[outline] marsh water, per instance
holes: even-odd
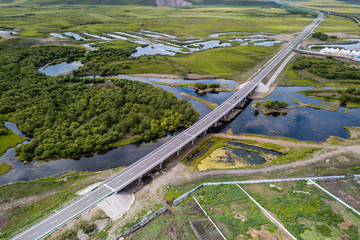
[[[272,136],[280,136],[293,138],[301,140],[324,141],[330,136],[337,136],[345,138],[349,138],[349,132],[343,127],[348,126],[360,126],[360,109],[351,109],[344,107],[339,107],[338,111],[334,112],[323,110],[308,108],[303,108],[293,109],[285,115],[280,116],[272,115],[267,116],[257,112],[251,108],[252,101],[249,101],[244,110],[230,123],[208,131],[215,133],[226,133],[230,128],[234,134],[251,133],[262,134]],[[0,177],[0,185],[17,181],[24,181],[53,176],[60,176],[67,173],[83,171],[98,171],[121,166],[128,166],[155,149],[179,133],[180,130],[151,143],[133,144],[118,147],[109,151],[88,156],[84,156],[74,159],[73,158],[44,161],[33,161],[29,164],[24,164],[16,159],[13,147],[0,157],[0,163],[6,163],[13,166],[13,170]],[[196,94],[194,89],[179,87],[171,87],[152,83],[153,81],[164,82],[185,82],[190,80],[174,79],[138,78],[125,75],[119,75],[118,78],[126,78],[130,80],[146,82],[164,89],[175,94],[179,99],[184,97],[180,94],[184,92],[200,98],[220,104],[234,93],[226,92],[215,94],[210,94],[200,95]],[[264,99],[265,101],[269,99],[288,102],[291,105],[297,105],[293,101],[291,97],[306,103],[321,104],[326,104],[319,100],[307,97],[297,92],[306,89],[310,89],[310,87],[278,87],[270,96]],[[211,111],[204,103],[192,99],[188,99],[196,110],[199,111],[201,118]],[[190,82],[218,83],[225,86],[232,87],[236,85],[235,81],[220,79],[202,80],[192,81]],[[23,134],[17,129],[16,125],[8,122],[6,126],[18,134]]]
[[[54,65],[52,65],[40,68],[38,70],[48,76],[57,76],[61,74],[68,73],[79,68],[80,66],[84,66],[83,65],[80,61],[76,61],[70,63],[64,62]]]
[[[327,44],[311,45],[307,46],[310,48],[317,47],[334,47],[348,49],[346,50],[360,49],[360,39],[346,39],[351,43],[335,44]]]

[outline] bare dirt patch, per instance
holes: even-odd
[[[292,34],[278,34],[273,36],[269,36],[269,39],[273,39],[279,41],[292,41],[298,33],[294,33]]]
[[[356,209],[360,211],[360,185],[357,181],[353,180],[339,180],[341,181],[327,182],[320,182],[319,184],[327,190],[336,196]]]
[[[249,236],[250,234],[251,239],[265,240],[267,239],[276,240],[287,239],[291,239],[284,236],[280,236],[272,233],[267,230],[264,229],[264,226],[261,226],[261,230],[258,231],[252,228],[248,231]],[[239,239],[241,239],[240,237]]]

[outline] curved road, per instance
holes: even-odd
[[[180,150],[182,147],[191,142],[199,135],[208,129],[225,115],[231,111],[238,104],[254,91],[258,85],[292,50],[299,42],[309,35],[316,26],[320,23],[323,18],[323,14],[319,12],[319,17],[312,22],[298,37],[281,52],[249,82],[241,89],[235,93],[213,111],[197,122],[195,124],[136,162],[112,177],[105,181],[102,185],[59,210],[11,238],[15,240],[35,239],[39,239],[45,236],[68,221],[80,214],[84,211],[92,207],[100,201],[114,193],[118,192],[145,174],[164,161],[170,156]]]

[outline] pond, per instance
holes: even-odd
[[[245,150],[239,149],[232,149],[232,153],[248,164],[253,165],[258,165],[263,164],[267,162],[265,158],[261,156],[261,154],[257,152],[250,152]],[[228,159],[228,161],[231,161],[231,159]]]
[[[90,33],[83,32],[84,35],[99,39],[104,40],[112,40],[110,38],[106,37],[93,34],[88,34]]]
[[[38,70],[48,76],[58,76],[58,75],[72,72],[72,71],[77,69],[81,66],[83,66],[83,65],[80,61],[76,61],[71,63],[63,62],[58,64],[40,68]],[[90,48],[90,45],[89,46]]]
[[[55,33],[50,33],[51,36],[62,39],[68,39],[68,37],[61,35],[63,34]]]
[[[256,45],[270,47],[276,45],[274,44],[283,43],[280,41],[267,41],[263,42],[258,42],[253,44]]]
[[[152,34],[161,35],[168,38],[177,38],[177,36],[164,33],[157,32],[153,31],[145,30],[139,30],[142,32],[148,33]]]
[[[360,109],[350,109],[346,107],[339,107],[337,112],[331,112],[326,110],[309,108],[300,108],[290,110],[287,114],[282,116],[270,115],[266,115],[256,112],[251,106],[252,100],[241,114],[229,124],[220,127],[209,132],[218,132],[225,133],[231,128],[235,134],[249,133],[260,134],[271,136],[280,136],[298,139],[299,140],[320,142],[325,140],[331,136],[338,136],[344,138],[349,138],[349,132],[343,127],[348,126],[360,126]],[[263,100],[266,101],[269,99],[288,102],[290,106],[297,105],[291,98],[292,97],[305,103],[311,103],[319,105],[324,105],[323,101],[308,97],[296,92],[307,89],[311,89],[311,87],[278,87],[271,95]],[[349,110],[352,112],[344,113]]]
[[[75,33],[71,32],[64,32],[63,34],[67,36],[72,37],[76,40],[88,40]]]
[[[120,35],[110,34],[104,34],[115,39],[126,40],[128,39],[126,37],[118,36]]]
[[[247,145],[239,142],[226,142],[226,144],[231,145],[245,149],[253,151],[263,152],[265,154],[270,154],[276,156],[282,156],[283,154],[279,152],[259,147]]]
[[[348,41],[354,42],[356,43],[334,44],[329,44],[309,45],[308,48],[319,47],[334,47],[348,49],[346,50],[360,49],[360,39],[349,39],[345,40]]]

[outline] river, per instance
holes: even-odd
[[[323,141],[330,136],[337,136],[345,138],[349,138],[349,132],[343,127],[348,126],[360,126],[360,109],[351,109],[344,107],[339,107],[338,111],[334,112],[309,108],[301,108],[292,110],[284,116],[275,116],[271,115],[267,116],[261,113],[257,113],[251,107],[252,101],[249,101],[243,112],[238,115],[232,122],[211,130],[209,132],[218,133],[225,133],[231,128],[234,134],[251,133],[262,134],[272,136],[276,136],[274,132],[277,132],[277,136],[289,137],[301,140]],[[178,134],[180,130],[150,143],[136,144],[132,144],[118,147],[109,151],[101,153],[97,153],[91,156],[83,156],[76,159],[64,159],[44,161],[33,161],[28,164],[24,164],[16,159],[13,148],[10,149],[0,157],[0,163],[6,163],[13,166],[13,170],[4,175],[0,176],[0,185],[17,181],[26,181],[45,177],[58,176],[68,173],[82,171],[98,171],[123,166],[128,166],[161,145],[169,139]],[[193,89],[181,87],[172,87],[150,83],[153,81],[165,81],[164,79],[142,78],[137,78],[129,76],[119,76],[132,80],[140,80],[157,86],[174,93],[177,97],[182,98],[180,92],[185,92],[206,100],[215,102],[220,104],[233,93],[229,92],[214,94],[197,95]],[[294,105],[293,101],[291,97],[306,103],[323,104],[322,101],[311,98],[296,92],[298,91],[311,88],[309,87],[278,87],[271,95],[263,100],[269,99],[288,102],[290,105]],[[201,118],[211,111],[206,105],[193,99],[189,99],[195,109],[200,113]],[[234,82],[230,80],[224,80],[208,79],[201,82],[228,84],[227,86],[233,86]],[[7,122],[6,126],[11,129],[16,133],[25,137],[25,135],[18,130],[15,124]],[[178,81],[187,81],[185,80],[175,80]]]

